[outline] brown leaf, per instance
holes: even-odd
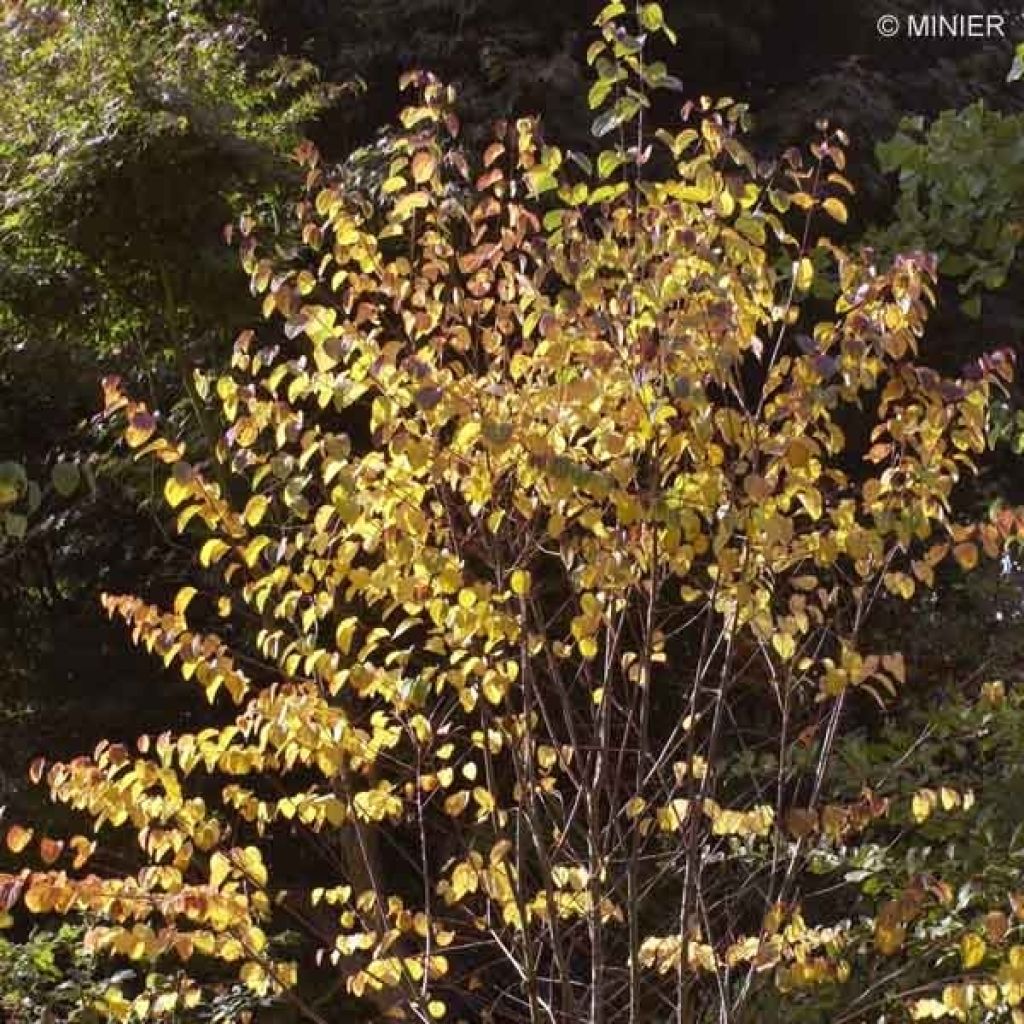
[[[43,837],[40,841],[40,854],[41,858],[46,865],[51,865],[59,858],[64,848],[64,842],[47,837]]]

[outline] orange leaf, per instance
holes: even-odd
[[[82,836],[74,836],[70,841],[70,845],[75,854],[73,866],[76,870],[82,868],[97,847],[95,843]]]
[[[40,854],[41,858],[45,864],[50,865],[54,863],[60,856],[64,848],[64,842],[47,837],[40,839]]]
[[[437,166],[435,157],[428,150],[420,150],[414,155],[411,165],[412,174],[414,181],[418,184],[424,184],[432,178]]]
[[[954,547],[953,552],[954,557],[959,565],[965,570],[971,570],[977,565],[979,556],[977,548],[973,543],[967,542],[958,544]]]
[[[25,828],[19,825],[13,825],[7,830],[6,841],[8,848],[12,853],[19,854],[27,847],[31,840],[33,835],[33,830]]]

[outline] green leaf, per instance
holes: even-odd
[[[590,109],[593,110],[601,106],[609,94],[614,83],[614,79],[602,77],[596,80],[591,87],[588,93],[588,104]]]
[[[30,516],[39,508],[42,502],[42,490],[36,481],[32,480],[28,481],[25,503],[27,512]]]
[[[628,190],[628,183],[620,181],[614,184],[603,185],[598,188],[591,194],[590,199],[591,204],[595,205],[605,202],[610,202]]]
[[[614,51],[617,56],[629,56],[641,53],[644,46],[644,38],[634,36],[627,32],[621,31],[615,36]]]
[[[622,123],[622,118],[618,110],[613,108],[604,112],[595,119],[592,124],[591,129],[593,135],[599,138],[608,134]]]
[[[608,150],[603,152],[599,155],[597,163],[598,175],[601,180],[605,180],[609,177],[625,162],[625,158],[621,152],[613,150]]]
[[[664,27],[664,13],[659,3],[651,2],[642,5],[639,12],[639,20],[641,25],[646,29],[650,31],[658,31]]]
[[[742,215],[735,221],[735,228],[747,239],[757,245],[764,246],[766,239],[766,234],[763,220],[747,215]]]
[[[590,158],[578,151],[569,151],[568,155],[570,160],[578,165],[588,177],[592,177],[593,173],[593,164]]]
[[[560,228],[564,219],[566,211],[563,209],[554,209],[545,213],[543,220],[543,227],[548,231],[553,231]]]
[[[888,140],[878,143],[875,150],[881,169],[887,173],[907,166],[911,158],[919,149],[918,144],[910,137],[901,131]]]
[[[553,173],[548,169],[544,167],[537,167],[527,172],[526,177],[529,185],[535,195],[539,195],[557,188],[558,182]]]
[[[8,512],[5,517],[4,524],[6,534],[16,540],[23,540],[27,533],[28,521],[26,516],[12,512]]]
[[[0,506],[13,504],[17,502],[27,487],[27,478],[24,468],[18,463],[9,461],[0,463]]]
[[[599,13],[595,19],[594,25],[601,26],[614,18],[625,14],[626,8],[622,0],[611,0]]]
[[[52,469],[51,478],[55,490],[63,497],[70,497],[79,487],[81,480],[81,474],[77,464],[69,462],[60,462]]]
[[[1006,79],[1007,83],[1013,83],[1024,78],[1024,43],[1020,43],[1017,47],[1012,65]]]
[[[660,88],[662,84],[668,77],[667,71],[667,67],[664,62],[658,61],[650,64],[644,68],[643,75],[645,81],[651,88]]]

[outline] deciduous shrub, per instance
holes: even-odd
[[[826,128],[809,149],[761,167],[743,146],[744,108],[729,100],[685,104],[679,128],[649,132],[649,90],[676,84],[644,51],[647,36],[668,32],[657,4],[641,4],[633,30],[613,2],[593,46],[595,134],[618,141],[594,165],[545,142],[534,120],[501,125],[482,154],[463,153],[449,88],[416,73],[380,205],[338,185],[307,147],[308,194],[296,205],[302,248],[273,252],[246,225],[243,257],[269,326],[239,337],[230,373],[198,383],[225,421],[216,476],[161,430],[158,415],[108,381],[107,411],[123,419],[126,444],[167,469],[165,496],[208,574],[208,589],[185,588],[167,611],[128,595],[104,599],[136,639],[204,692],[212,707],[203,727],[101,745],[91,756],[35,769],[57,801],[86,813],[97,835],[39,843],[43,865],[3,879],[3,902],[36,912],[86,915],[91,948],[159,965],[167,988],[107,999],[108,1013],[147,1015],[198,1002],[225,964],[259,994],[281,991],[311,1020],[329,1020],[336,985],[392,1018],[556,1022],[744,1020],[772,994],[798,1007],[867,958],[899,956],[938,895],[918,882],[864,915],[844,864],[870,836],[970,807],[973,795],[948,788],[897,801],[870,787],[843,803],[827,800],[838,737],[851,707],[897,702],[906,671],[899,651],[869,649],[864,627],[881,594],[905,599],[935,586],[941,567],[997,554],[1016,522],[955,523],[949,499],[984,447],[989,396],[1010,376],[1010,358],[993,355],[961,380],[944,379],[915,361],[933,295],[934,262],[912,253],[883,268],[827,239],[828,224],[846,219],[843,136]],[[989,984],[1004,1009],[1019,993],[1019,951],[991,955],[971,944],[953,974]],[[116,871],[94,848],[119,831],[135,838],[142,867]],[[971,934],[970,923],[948,914],[932,963],[941,972]],[[283,927],[307,936],[295,957],[275,941]],[[836,297],[830,305],[808,298],[816,278]],[[7,844],[24,851],[32,837],[16,826]],[[217,614],[231,621],[222,639],[208,628]]]

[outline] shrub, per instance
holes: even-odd
[[[242,257],[277,340],[249,331],[237,340],[231,371],[198,389],[217,398],[226,428],[217,450],[222,475],[188,462],[184,444],[160,433],[158,417],[109,380],[106,403],[138,455],[169,467],[164,494],[208,575],[208,589],[185,588],[166,612],[130,595],[104,598],[142,644],[200,688],[212,704],[207,725],[115,745],[43,771],[54,799],[136,839],[144,866],[128,873],[87,869],[93,839],[41,840],[42,869],[8,876],[0,893],[34,912],[90,915],[89,947],[188,971],[193,1002],[226,965],[258,994],[282,992],[311,1020],[328,1020],[336,984],[393,1018],[550,1021],[731,1020],[770,992],[790,998],[844,981],[859,959],[898,955],[933,898],[914,886],[868,915],[849,912],[856,881],[820,874],[828,853],[839,863],[875,828],[912,825],[934,809],[964,810],[972,795],[955,791],[896,802],[870,789],[843,803],[827,802],[829,771],[850,708],[897,701],[906,670],[899,652],[867,648],[864,624],[883,594],[906,600],[935,586],[939,566],[997,554],[1014,521],[955,523],[949,498],[984,448],[989,394],[1011,374],[1008,356],[989,357],[964,379],[946,380],[915,362],[933,291],[933,261],[914,253],[881,270],[819,232],[844,216],[843,135],[826,129],[809,151],[761,168],[741,143],[745,109],[729,100],[684,105],[680,130],[647,133],[648,90],[675,84],[610,4],[591,52],[596,135],[619,140],[594,164],[545,143],[535,120],[502,125],[478,158],[460,150],[451,92],[425,73],[406,76],[416,98],[403,115],[380,205],[338,185],[306,147],[308,195],[297,206],[302,248],[270,256],[249,233]],[[637,10],[643,34],[667,32],[656,3]],[[297,957],[274,941],[284,924],[308,938]],[[956,950],[967,926],[951,918],[939,953]],[[203,626],[217,613],[231,620],[229,643]],[[808,296],[817,278],[835,297],[830,307]],[[31,836],[16,826],[7,842],[24,850]],[[110,1012],[132,1013],[130,991]]]

